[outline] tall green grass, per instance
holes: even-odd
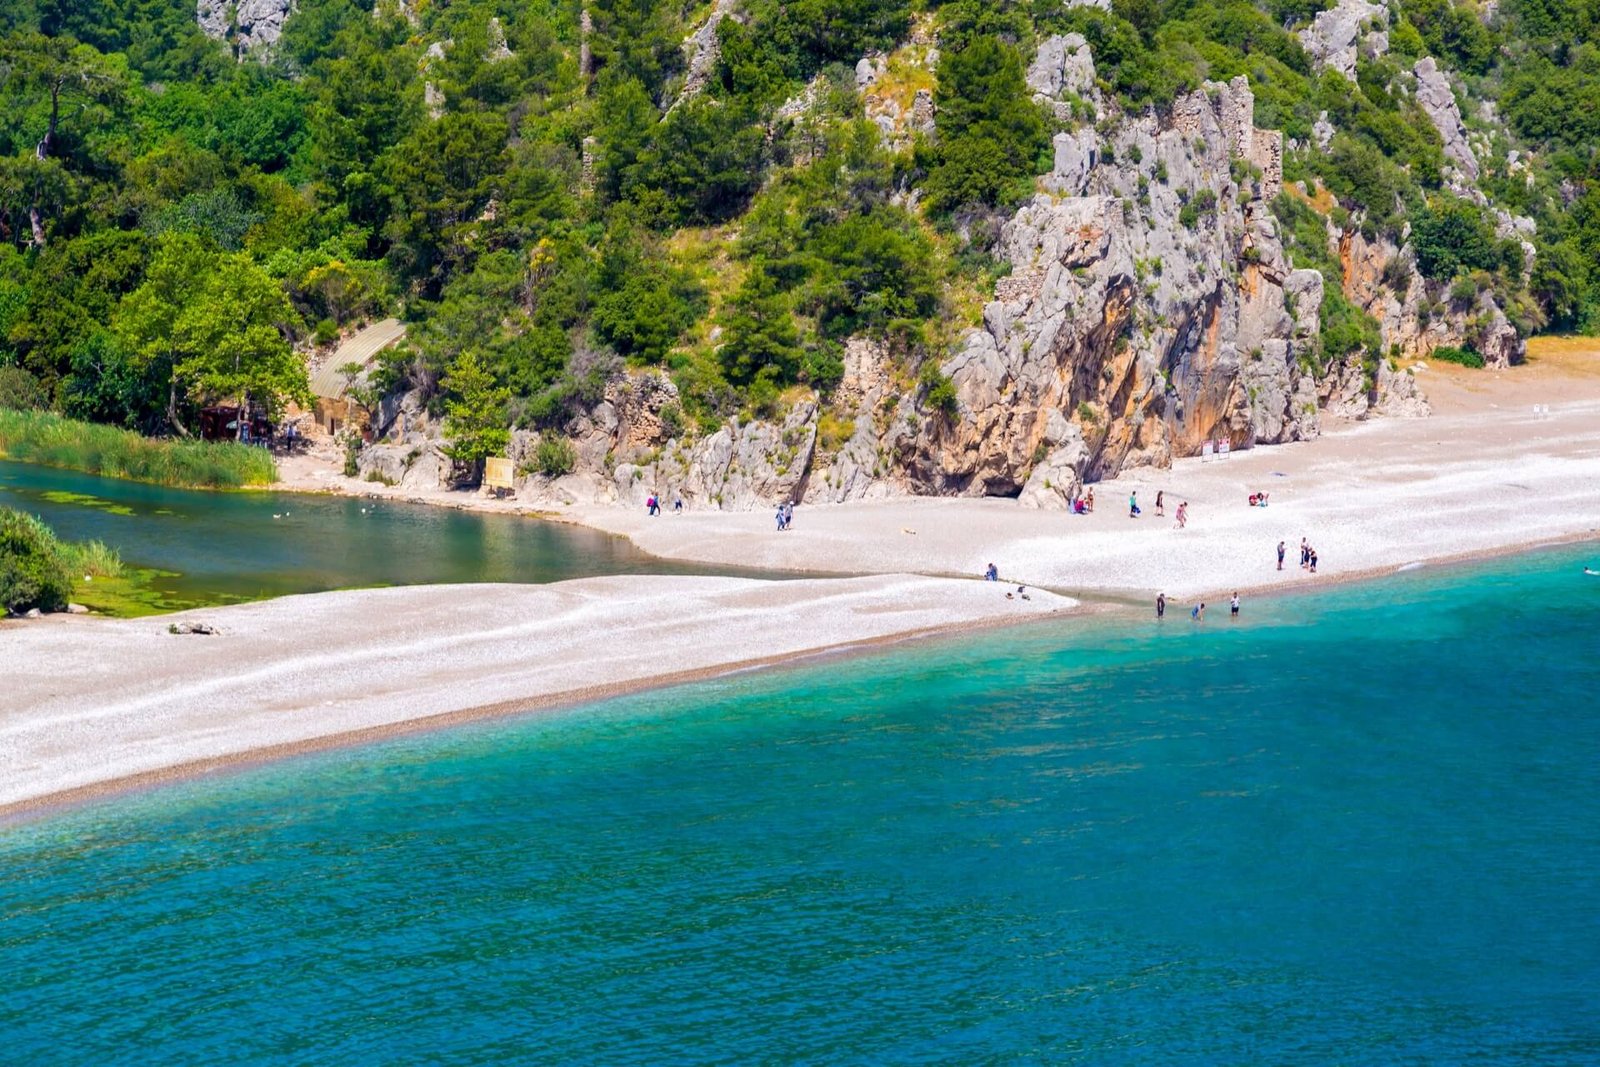
[[[60,542],[60,556],[73,574],[102,579],[123,577],[124,564],[117,550],[98,540],[79,542]]]
[[[83,471],[89,473],[177,487],[225,489],[272,484],[277,474],[274,460],[265,449],[233,443],[154,439],[110,426],[66,419],[47,412],[0,409],[0,453],[11,459]]]

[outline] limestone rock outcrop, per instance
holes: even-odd
[[[687,74],[681,90],[673,103],[674,107],[700,94],[713,76],[721,55],[718,31],[722,21],[730,17],[740,20],[736,12],[738,0],[716,0],[708,17],[683,43],[688,60]]]
[[[1281,140],[1253,126],[1253,96],[1243,78],[1228,85],[1212,84],[1175,102],[1167,122],[1148,116],[1122,123],[1103,146],[1089,129],[1056,137],[1056,169],[1044,183],[1062,196],[1038,195],[1005,225],[999,250],[1012,267],[984,312],[984,328],[973,332],[942,368],[958,390],[961,414],[946,431],[929,435],[929,455],[911,469],[914,484],[947,493],[1026,495],[1032,503],[1072,494],[1080,480],[1108,476],[1129,465],[1159,464],[1199,452],[1202,442],[1226,438],[1233,448],[1298,439],[1317,433],[1317,397],[1303,358],[1315,343],[1322,288],[1320,274],[1289,270],[1267,201],[1281,185]],[[1235,160],[1265,162],[1261,179],[1234,180]]]
[[[1408,265],[1415,262],[1409,248],[1400,248],[1384,236],[1368,239],[1357,228],[1337,235],[1337,250],[1344,277],[1344,294],[1380,322],[1385,349],[1398,349],[1403,358],[1425,358],[1440,346],[1472,346],[1489,366],[1504,367],[1524,359],[1526,344],[1488,291],[1474,294],[1469,300],[1454,299],[1447,283],[1429,283]],[[1385,269],[1397,261],[1407,265],[1403,286],[1396,292],[1395,271]]]
[[[1335,6],[1316,15],[1311,24],[1299,32],[1300,40],[1318,70],[1332,69],[1351,81],[1355,81],[1357,60],[1360,55],[1377,56],[1387,52],[1387,32],[1389,13],[1385,6],[1365,0],[1340,0]]]
[[[1055,104],[1058,116],[1065,120],[1072,118],[1070,108],[1060,101],[1064,91],[1091,103],[1099,114],[1103,104],[1096,83],[1096,71],[1090,46],[1081,34],[1072,33],[1065,35],[1053,35],[1041,42],[1035,57],[1027,72],[1027,84],[1037,100]]]
[[[230,43],[237,58],[271,47],[281,35],[284,24],[295,9],[295,0],[197,0],[196,16],[201,29],[207,36]]]
[[[1440,70],[1432,57],[1424,57],[1415,64],[1414,71],[1417,81],[1416,100],[1442,137],[1444,156],[1457,167],[1468,181],[1475,182],[1480,176],[1479,163],[1467,137],[1467,131],[1449,81]]]

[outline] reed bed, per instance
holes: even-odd
[[[111,426],[67,419],[47,412],[0,409],[0,453],[11,459],[175,487],[227,489],[269,485],[277,479],[276,466],[270,453],[261,448],[229,442],[156,439]]]

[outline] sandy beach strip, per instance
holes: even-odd
[[[1437,413],[1423,419],[1383,419],[1333,426],[1318,440],[1236,452],[1222,460],[1180,459],[1169,469],[1143,468],[1093,485],[1097,507],[1090,516],[1026,509],[1007,499],[917,498],[799,507],[792,530],[778,535],[768,513],[699,512],[648,517],[641,510],[577,505],[566,512],[574,521],[627,536],[652,555],[713,565],[733,564],[798,571],[897,572],[976,576],[992,561],[1008,579],[1075,593],[1192,598],[1233,590],[1281,589],[1382,574],[1412,564],[1458,560],[1600,535],[1600,376],[1519,369],[1501,374],[1453,370],[1423,372]],[[1308,575],[1297,566],[1301,537],[1319,552],[1319,574]],[[1176,508],[1189,502],[1187,528],[1176,529]],[[1268,507],[1249,507],[1250,493],[1268,492]],[[1277,542],[1286,543],[1287,567],[1276,570]],[[1136,491],[1143,515],[1129,518],[1129,496]],[[1165,517],[1155,515],[1157,493],[1163,494]]]
[[[1048,617],[1069,611],[1074,601],[1038,590],[1026,600],[1006,600],[1007,586],[893,574],[861,578],[788,581],[672,576],[607,576],[540,586],[494,585],[431,586],[323,593],[137,620],[59,618],[6,626],[0,644],[7,661],[6,700],[0,714],[0,815],[106,791],[201,772],[236,762],[383,736],[399,730],[568,703],[846,648],[941,632]],[[217,635],[172,635],[168,625],[200,622],[219,628]]]

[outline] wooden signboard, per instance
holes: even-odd
[[[484,480],[484,485],[489,488],[496,489],[514,489],[513,481],[514,475],[512,462],[508,458],[500,457],[491,457],[486,460]]]

